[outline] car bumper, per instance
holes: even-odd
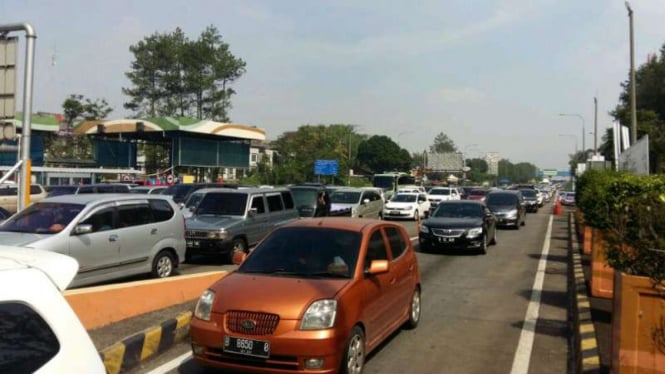
[[[505,217],[497,217],[496,224],[498,226],[518,226],[520,221],[518,217],[513,217],[509,218]]]
[[[224,328],[223,317],[218,316],[218,321],[208,322],[193,318],[191,325],[191,338],[194,361],[204,366],[255,373],[316,373],[321,374],[338,372],[346,341],[346,336],[342,336],[335,329],[308,331],[303,331],[298,329],[299,320],[281,320],[273,334],[267,336],[253,335],[246,335],[229,331]],[[256,340],[270,343],[270,354],[268,358],[262,358],[233,353],[224,352],[223,344],[225,335],[235,337]],[[312,369],[305,368],[305,360],[312,359],[323,359],[323,363],[320,368]]]
[[[233,246],[231,241],[214,240],[204,239],[190,238],[186,238],[187,254],[190,255],[194,255],[199,254],[203,255],[226,254],[230,252]]]
[[[467,238],[463,236],[459,237],[442,237],[430,234],[420,233],[419,236],[419,243],[422,248],[439,249],[443,250],[450,249],[462,250],[467,249],[478,249],[483,247],[483,237],[482,235],[472,238]]]
[[[387,209],[383,211],[383,217],[386,218],[412,218],[414,214],[415,210],[393,210]]]

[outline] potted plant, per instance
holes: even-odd
[[[615,278],[612,344],[612,365],[615,372],[635,372],[639,371],[656,372],[665,366],[665,176],[642,177],[629,175],[622,175],[615,178],[609,185],[605,199],[608,207],[607,222],[607,263],[616,270]]]

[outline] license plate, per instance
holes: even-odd
[[[390,214],[393,215],[400,215],[400,212],[398,211],[390,211]]]
[[[234,353],[244,355],[263,358],[268,358],[270,355],[270,342],[226,336],[224,338],[224,344],[223,348],[224,352]]]
[[[192,240],[187,240],[186,242],[186,246],[189,247],[199,247],[200,245],[200,243],[197,239],[196,241]]]
[[[439,237],[439,242],[445,243],[449,243],[454,242],[455,238],[449,237]]]

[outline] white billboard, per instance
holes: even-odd
[[[18,38],[14,37],[4,39],[0,37],[0,120],[10,120],[15,118],[15,102],[16,84],[17,48]]]
[[[439,171],[462,172],[464,165],[463,153],[457,153],[453,152],[451,153],[427,153],[427,158],[426,169],[430,169],[433,171]]]
[[[619,169],[625,171],[638,175],[649,175],[649,139],[648,134],[641,138],[631,146],[620,154],[619,159]]]

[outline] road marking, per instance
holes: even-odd
[[[550,214],[546,235],[533,286],[530,300],[527,309],[522,330],[520,336],[511,371],[511,374],[524,374],[528,373],[529,366],[535,335],[535,331],[536,325],[539,315],[540,304],[547,262],[547,258],[550,246],[550,238],[553,220],[553,216]]]
[[[152,370],[147,374],[162,374],[175,369],[179,367],[186,362],[191,359],[191,351],[187,351],[189,352],[183,354],[168,362],[167,362],[159,367]]]

